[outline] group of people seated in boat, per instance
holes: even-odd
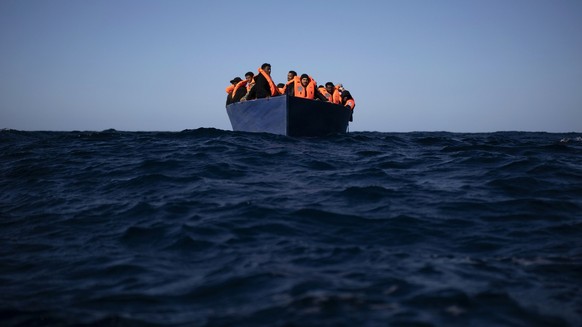
[[[258,75],[251,72],[247,72],[243,81],[239,76],[230,81],[231,85],[226,88],[227,96],[227,105],[237,102],[277,96],[286,94],[290,96],[298,97],[329,102],[345,106],[353,110],[355,107],[355,102],[349,91],[345,90],[341,84],[335,85],[331,82],[327,82],[325,86],[321,85],[318,87],[315,80],[307,74],[297,75],[296,71],[289,71],[286,84],[282,83],[275,85],[271,77],[271,65],[265,62],[258,70]]]

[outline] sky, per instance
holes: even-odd
[[[582,0],[452,0],[312,1],[98,0],[1,0],[0,8],[0,129],[70,131],[74,130],[173,131],[201,128],[232,129],[225,109],[226,89],[231,79],[257,69],[264,63],[271,63],[274,83],[285,82],[288,70],[309,74],[320,84],[327,82],[341,83],[354,96],[356,107],[350,131],[408,132],[417,131],[480,132],[515,131],[582,132]]]

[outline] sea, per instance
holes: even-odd
[[[0,326],[582,326],[582,133],[507,132],[487,133],[416,132],[404,133],[359,132],[315,138],[300,138],[204,128],[175,132],[74,131],[60,132],[0,131]]]

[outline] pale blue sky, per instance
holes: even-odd
[[[582,0],[412,0],[390,1],[297,1],[61,0],[1,0],[0,7],[0,127],[24,130],[82,130],[175,131],[205,127],[231,130],[224,106],[226,94],[224,89],[232,78],[257,69],[264,62],[272,63],[272,76],[276,83],[285,81],[288,69],[310,74],[321,84],[328,81],[343,83],[358,103],[351,131],[407,132],[412,131],[490,132],[508,130],[562,132],[582,132]]]

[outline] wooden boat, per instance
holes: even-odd
[[[291,136],[321,136],[346,133],[352,113],[350,109],[343,106],[326,102],[294,97],[286,95],[234,103],[225,106],[234,132],[235,131],[256,132],[263,132]]]

